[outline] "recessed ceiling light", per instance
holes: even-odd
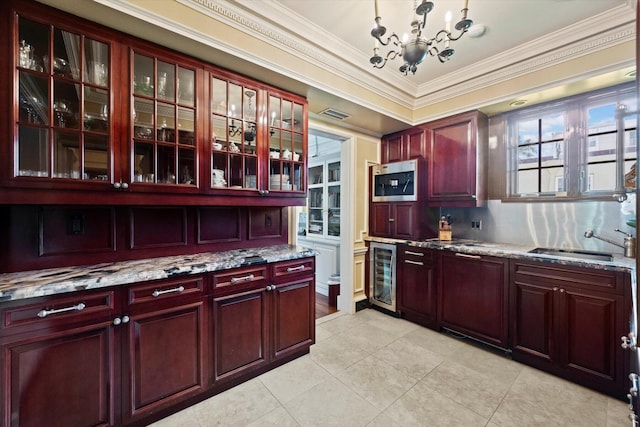
[[[512,107],[517,107],[522,106],[528,103],[528,101],[526,100],[518,100],[511,102],[509,105]]]
[[[631,78],[635,78],[636,76],[636,70],[634,70],[627,72],[624,76],[624,77]]]
[[[487,29],[485,25],[480,24],[476,24],[471,26],[467,32],[470,38],[478,38],[485,34],[486,30]]]

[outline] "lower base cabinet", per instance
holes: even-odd
[[[438,291],[438,318],[441,326],[502,348],[508,348],[508,259],[504,258],[457,253],[442,252],[438,268],[440,277]]]
[[[315,339],[315,321],[314,258],[305,258],[263,265],[264,276],[259,288],[245,274],[216,296],[213,274],[147,282],[128,286],[8,302],[0,305],[0,394],[2,398],[0,425],[24,427],[143,426],[238,383],[249,379],[288,360],[306,353]]]
[[[437,328],[437,318],[436,251],[408,245],[398,245],[397,268],[397,308],[402,318],[432,328]]]
[[[629,382],[624,372],[628,372],[620,339],[626,332],[630,309],[625,290],[631,287],[625,284],[624,274],[593,269],[512,261],[511,305],[513,358],[539,368],[616,397],[623,398]]]

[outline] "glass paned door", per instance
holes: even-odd
[[[258,170],[258,133],[257,129],[258,109],[258,92],[254,89],[223,79],[212,77],[211,82],[211,127],[212,131],[211,140],[211,188],[259,189]]]
[[[19,85],[19,112],[15,120],[18,128],[15,152],[14,176],[40,177],[76,181],[98,180],[110,181],[113,174],[110,158],[112,150],[111,127],[111,109],[110,48],[108,44],[83,35],[35,22],[21,16],[18,22],[18,43],[15,61]]]
[[[132,53],[133,67],[131,84],[133,96],[132,118],[133,126],[132,134],[133,140],[132,174],[130,178],[133,182],[192,186],[196,186],[198,175],[196,137],[195,70],[151,56],[136,52]]]
[[[269,189],[277,191],[304,191],[305,174],[304,161],[305,150],[304,143],[304,136],[303,109],[302,105],[278,96],[269,95],[269,113],[268,117],[269,123]]]

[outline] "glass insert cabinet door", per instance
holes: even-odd
[[[210,120],[211,136],[211,177],[210,184],[211,188],[226,188],[259,190],[258,167],[258,131],[257,124],[259,99],[260,95],[256,89],[216,77],[211,77],[211,116]]]
[[[131,114],[133,149],[130,180],[135,183],[158,184],[170,184],[196,187],[198,178],[196,136],[196,70],[146,54],[132,51],[132,71],[131,75],[132,109]]]
[[[70,182],[91,181],[111,181],[113,177],[112,159],[111,92],[111,48],[109,44],[82,34],[41,23],[19,15],[17,46],[15,46],[14,71],[17,75],[18,87],[17,99],[18,107],[15,124],[17,128],[14,150],[14,177],[38,177]]]
[[[281,97],[270,94],[268,99],[269,159],[269,191],[304,191],[305,176],[304,157],[304,136],[303,105]]]

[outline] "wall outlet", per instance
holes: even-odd
[[[471,223],[471,228],[474,229],[481,230],[482,228],[482,220],[472,220]]]

